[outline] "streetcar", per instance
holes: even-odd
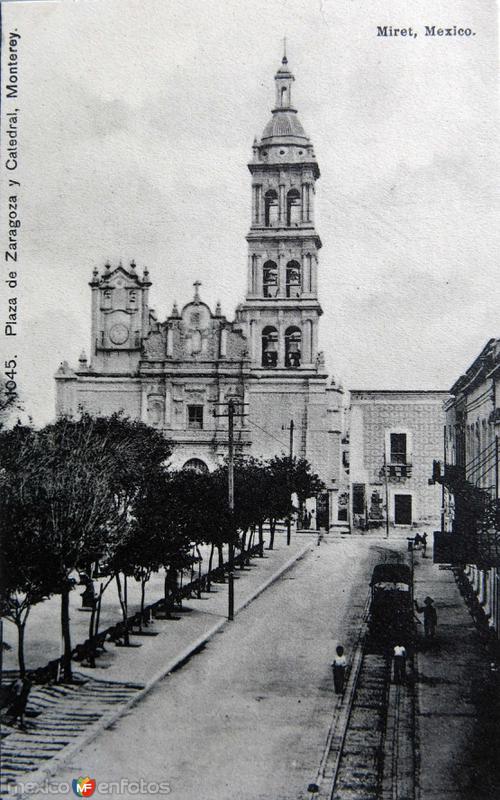
[[[370,583],[371,589],[371,599],[368,625],[370,637],[373,643],[382,646],[393,646],[397,644],[408,646],[412,643],[414,636],[414,626],[412,573],[409,565],[398,563],[383,563],[375,566]]]

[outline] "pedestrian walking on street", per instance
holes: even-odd
[[[393,651],[394,673],[394,682],[397,684],[401,684],[405,682],[406,676],[406,658],[407,656],[405,647],[402,645],[395,645]]]
[[[419,606],[415,599],[414,603],[416,610],[419,614],[423,612],[424,618],[424,630],[426,639],[434,639],[437,625],[437,612],[434,606],[434,600],[428,596],[424,600],[424,607]]]
[[[422,548],[422,553],[424,558],[426,557],[427,541],[427,534],[428,533],[424,532],[421,538]]]
[[[336,649],[336,655],[332,664],[333,672],[334,688],[336,694],[343,694],[344,690],[345,678],[347,666],[347,660],[344,654],[344,647],[340,645]]]

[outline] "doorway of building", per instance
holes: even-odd
[[[323,529],[329,530],[329,497],[328,492],[322,492],[316,496],[316,525],[318,530]]]
[[[411,495],[396,494],[394,497],[394,520],[395,524],[404,525],[412,525],[412,499]]]

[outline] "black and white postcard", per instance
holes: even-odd
[[[178,800],[491,800],[500,797],[500,505],[499,501],[500,359],[498,252],[498,33],[496,4],[466,0],[253,0],[3,0],[1,14],[0,133],[0,647],[1,793],[4,798],[169,796]]]

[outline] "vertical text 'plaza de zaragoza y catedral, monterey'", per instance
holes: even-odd
[[[160,323],[149,305],[150,275],[146,268],[139,274],[134,264],[105,265],[103,270],[94,269],[90,283],[92,297],[91,358],[82,353],[76,370],[63,363],[56,374],[57,414],[75,414],[81,409],[94,413],[108,414],[120,410],[132,418],[139,418],[160,429],[174,444],[173,467],[214,468],[225,459],[228,443],[227,417],[218,414],[230,396],[244,404],[245,415],[235,418],[235,444],[238,452],[266,458],[288,450],[288,433],[283,426],[294,420],[294,454],[308,459],[327,487],[329,498],[329,521],[336,522],[341,468],[342,391],[325,373],[322,353],[318,352],[318,323],[322,313],[317,290],[318,254],[322,244],[314,223],[315,182],[321,176],[312,144],[304,130],[293,105],[292,90],[294,79],[285,56],[275,76],[275,102],[271,117],[259,140],[254,141],[249,169],[251,175],[252,215],[248,236],[248,281],[245,301],[236,308],[234,322],[223,316],[219,303],[213,312],[201,299],[197,281],[193,299],[180,309],[174,304],[170,316]]]

